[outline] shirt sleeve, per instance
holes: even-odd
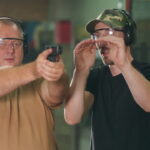
[[[44,101],[40,95],[40,90],[42,82],[46,81],[42,78],[39,79],[33,82],[33,85],[35,90],[38,94],[40,98],[44,105],[45,105],[49,108],[52,109],[56,109],[60,108],[63,104],[63,102],[60,103],[54,106],[50,106]]]
[[[97,88],[98,83],[97,85],[98,81],[99,68],[96,69],[93,69],[91,70],[87,80],[86,89],[84,90],[88,91],[94,95],[95,95],[95,92]]]

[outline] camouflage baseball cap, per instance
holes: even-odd
[[[120,30],[124,30],[125,26],[128,24],[129,20],[128,20],[129,18],[127,17],[125,12],[123,11],[125,10],[117,9],[107,9],[105,10],[95,19],[89,22],[86,26],[86,30],[90,33],[92,34],[93,33],[95,29],[94,29],[96,24],[99,22],[101,22],[109,26],[114,29]]]

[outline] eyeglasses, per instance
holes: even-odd
[[[0,50],[6,49],[10,47],[10,46],[14,48],[15,49],[20,49],[23,45],[23,39],[15,38],[0,38]]]
[[[105,36],[111,35],[115,35],[116,32],[114,31],[118,31],[122,32],[122,30],[116,30],[115,28],[115,30],[111,28],[102,28],[100,29],[96,29],[91,36],[91,38],[95,40]]]

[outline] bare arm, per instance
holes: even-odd
[[[80,122],[84,113],[89,109],[93,102],[93,95],[89,92],[83,91],[85,90],[86,80],[87,76],[86,73],[78,74],[75,70],[74,75],[71,84],[69,95],[68,99],[65,106],[64,114],[66,122],[71,125],[76,124]]]
[[[49,51],[46,51],[39,55],[36,62],[37,66],[37,70],[41,77],[42,77],[46,80],[44,80],[41,85],[40,91],[39,91],[42,98],[48,106],[49,106],[53,107],[58,105],[62,103],[65,99],[68,93],[69,85],[69,79],[67,75],[64,70],[64,64],[61,58],[59,56],[57,62],[52,62],[48,60],[47,61],[48,54],[49,56]]]
[[[81,120],[83,115],[90,106],[92,105],[94,97],[93,96],[90,92],[85,91],[85,88],[90,69],[93,64],[94,64],[95,58],[95,48],[93,45],[92,40],[87,40],[83,41],[77,45],[74,51],[75,64],[75,68],[71,83],[69,93],[69,95],[66,102],[64,112],[65,120],[67,123],[72,125],[75,124],[79,123]]]
[[[41,95],[43,99],[47,105],[53,107],[58,105],[64,102],[65,99],[68,94],[69,88],[69,79],[65,72],[58,81],[50,81],[44,80],[41,86]]]
[[[36,71],[35,70],[35,66],[36,66],[35,62],[15,67],[5,69],[1,69],[0,72],[0,96],[3,96],[23,85],[24,85],[38,78],[39,78],[39,77]]]
[[[60,58],[58,62],[54,63],[47,60],[47,56],[51,53],[51,50],[43,51],[34,62],[27,64],[5,69],[0,70],[0,83],[1,81],[0,88],[0,96],[5,96],[3,95],[7,94],[21,86],[29,83],[39,78],[43,78],[46,79],[42,82],[40,92],[42,99],[50,106],[60,104],[64,99],[67,93],[68,88],[69,86],[68,81],[69,83],[68,78],[64,71],[64,65],[61,59]]]

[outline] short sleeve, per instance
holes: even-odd
[[[90,73],[87,80],[86,89],[84,90],[88,91],[94,95],[95,95],[95,92],[97,88],[98,84],[97,84],[99,81],[99,73],[100,69],[98,68],[94,69],[91,69]]]
[[[63,104],[63,102],[62,102],[58,104],[53,106],[49,106],[42,98],[40,95],[41,95],[40,92],[40,90],[42,82],[47,81],[42,78],[39,79],[33,82],[33,86],[35,90],[38,94],[40,96],[41,100],[45,106],[46,105],[48,108],[52,109],[56,109],[60,108]]]

